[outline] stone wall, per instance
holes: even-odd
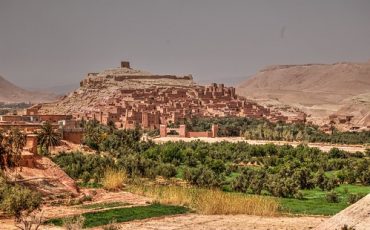
[[[64,129],[60,132],[62,132],[62,139],[75,144],[81,144],[83,139],[83,129]]]

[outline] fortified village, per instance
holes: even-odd
[[[283,121],[290,123],[298,123],[305,122],[306,116],[303,112],[288,116],[284,115],[279,111],[264,107],[235,94],[235,88],[214,83],[208,86],[203,86],[195,84],[191,75],[180,76],[174,75],[156,75],[146,72],[132,69],[129,62],[122,61],[119,68],[109,69],[99,73],[88,73],[86,78],[80,82],[80,88],[54,103],[39,104],[27,109],[23,115],[5,115],[0,117],[0,127],[5,129],[16,126],[29,133],[33,132],[45,122],[49,122],[61,132],[63,139],[76,143],[80,143],[82,136],[82,131],[77,124],[82,121],[96,120],[103,124],[114,123],[115,127],[123,129],[132,129],[138,126],[146,130],[161,129],[161,136],[166,136],[169,130],[167,124],[183,124],[186,119],[197,117],[239,117],[264,118],[273,122]],[[215,125],[211,132],[187,132],[185,126],[181,125],[177,131],[181,137],[198,137],[202,136],[213,137],[217,135],[217,126]]]

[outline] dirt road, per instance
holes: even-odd
[[[267,229],[272,230],[282,229],[287,230],[300,230],[311,229],[318,225],[327,219],[326,217],[266,217],[243,215],[207,215],[189,214],[187,215],[183,215],[171,217],[156,218],[148,220],[136,221],[125,223],[120,225],[123,230],[135,229],[140,230],[152,230],[156,229],[171,230],[188,229],[194,230],[199,229],[216,230],[242,230],[246,229],[267,230]]]

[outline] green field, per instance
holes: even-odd
[[[306,190],[302,190],[304,196],[304,200],[300,200],[292,198],[279,198],[282,206],[282,211],[285,212],[296,214],[321,215],[332,215],[337,213],[345,208],[350,205],[348,202],[348,197],[349,193],[355,193],[370,194],[370,186],[350,185],[342,185],[334,189],[338,194],[340,199],[338,203],[329,203],[326,199],[326,192],[319,189]]]
[[[143,219],[162,216],[169,215],[181,214],[185,213],[189,211],[186,207],[174,206],[157,204],[153,204],[148,206],[142,206],[126,208],[121,208],[98,212],[94,212],[82,214],[85,219],[84,226],[85,228],[89,228],[99,226],[106,225],[112,222],[113,220],[117,223]],[[64,219],[60,218],[56,219],[52,219],[47,221],[48,224],[52,224],[58,226],[62,226]]]

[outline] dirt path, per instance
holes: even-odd
[[[272,143],[276,145],[283,145],[288,144],[294,146],[301,144],[300,142],[275,141],[261,140],[247,140],[241,137],[225,137],[209,138],[205,137],[195,138],[190,138],[170,137],[162,137],[158,138],[154,138],[153,141],[156,143],[164,143],[170,141],[183,141],[188,142],[196,140],[204,141],[205,142],[212,143],[224,141],[235,143],[236,142],[246,142],[250,144],[261,145],[265,144]],[[316,147],[323,151],[329,151],[331,148],[336,147],[336,148],[350,152],[358,152],[356,151],[364,152],[366,148],[365,146],[361,145],[341,145],[337,144],[317,143],[308,143],[309,148],[310,147]]]
[[[289,230],[300,230],[311,229],[318,225],[327,219],[326,217],[264,217],[244,215],[205,215],[189,214],[180,216],[157,218],[150,219],[148,220],[136,221],[120,224],[122,230],[129,230],[133,229],[142,230],[152,230],[156,229],[171,230],[189,229],[193,230],[197,229],[222,230],[242,230],[246,229],[267,230],[265,229],[274,230],[280,229]]]
[[[95,190],[97,194],[93,195],[93,200],[90,202],[84,202],[83,205],[87,205],[103,203],[121,202],[126,203],[125,207],[139,206],[146,205],[153,200],[148,198],[128,192],[123,191],[117,192],[108,192],[102,189],[83,189],[82,192],[89,195],[89,190]],[[60,206],[44,206],[42,209],[44,213],[44,217],[49,219],[50,218],[57,218],[69,216],[78,215],[87,212],[95,211],[94,209],[82,208],[81,209],[81,205],[71,206],[67,206],[64,205]]]

